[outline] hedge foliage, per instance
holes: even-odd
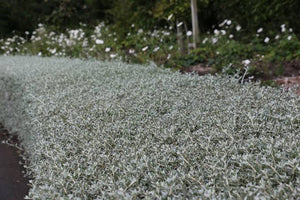
[[[216,76],[202,76],[184,75],[154,66],[132,65],[116,62],[84,61],[77,59],[26,57],[0,57],[0,121],[13,132],[17,132],[20,137],[28,159],[28,172],[33,178],[29,198],[34,199],[214,199],[300,199],[300,135],[300,98],[286,91],[268,87],[261,87],[251,83],[239,84],[235,78]]]

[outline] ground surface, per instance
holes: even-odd
[[[23,167],[18,163],[22,161],[20,155],[21,151],[16,148],[2,143],[2,141],[7,140],[14,143],[18,143],[17,138],[12,136],[5,130],[0,123],[0,200],[23,200],[25,195],[28,193],[29,189],[28,183],[28,179],[24,177],[23,172],[25,171]]]

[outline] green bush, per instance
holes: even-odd
[[[152,65],[130,65],[118,62],[85,61],[61,58],[15,57],[1,57],[0,58],[0,119],[10,131],[19,133],[28,161],[27,171],[33,178],[31,182],[30,199],[219,199],[299,199],[300,190],[300,134],[300,99],[291,92],[268,87],[260,87],[256,84],[239,84],[237,80],[229,77],[184,75]]]
[[[170,67],[176,69],[180,69],[201,63],[213,67],[218,72],[225,72],[233,75],[237,71],[242,71],[245,67],[249,67],[248,72],[252,75],[262,77],[269,71],[276,72],[274,73],[281,76],[283,69],[282,62],[300,59],[300,43],[293,30],[286,25],[280,25],[280,33],[274,32],[268,32],[262,28],[258,29],[256,34],[252,35],[248,34],[246,39],[243,32],[247,32],[238,24],[230,20],[225,20],[221,23],[211,33],[201,34],[201,41],[198,48],[189,51],[189,53],[181,54],[178,50],[177,38],[174,28],[175,24],[170,19],[170,25],[163,29],[154,29],[150,31],[139,28],[134,24],[130,24],[128,32],[124,35],[113,31],[114,27],[101,23],[92,28],[84,24],[80,24],[78,29],[69,29],[62,33],[56,32],[53,27],[40,24],[38,28],[31,33],[26,31],[25,37],[16,36],[0,40],[1,49],[0,53],[4,55],[30,55],[87,58],[94,58],[103,60],[120,59],[127,62],[140,63],[145,63],[153,61],[160,66]],[[187,46],[187,43],[191,40],[191,36],[184,36],[184,45]],[[250,63],[246,66],[242,62],[249,59]]]
[[[276,75],[282,75],[283,71],[282,62],[300,59],[300,54],[298,49],[300,48],[300,42],[292,30],[285,25],[281,25],[281,33],[264,33],[263,28],[259,29],[255,35],[250,36],[249,34],[247,40],[242,37],[241,33],[244,29],[236,29],[239,25],[234,23],[230,20],[226,20],[220,24],[219,27],[214,29],[213,33],[203,35],[201,39],[202,41],[197,49],[190,51],[190,53],[186,55],[180,55],[168,62],[167,66],[175,66],[178,68],[182,68],[201,63],[209,65],[215,68],[219,72],[225,72],[233,75],[237,71],[242,70],[246,67],[249,67],[248,72],[250,76],[253,75],[261,77],[267,75],[267,70],[274,71]],[[272,66],[276,69],[264,69],[260,66]],[[249,60],[250,64],[246,65],[242,63],[245,60]]]

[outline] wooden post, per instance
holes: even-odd
[[[199,27],[198,22],[197,5],[197,0],[191,0],[191,6],[192,20],[193,36],[193,44],[194,48],[196,48],[199,42]]]

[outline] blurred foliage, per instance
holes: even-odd
[[[299,36],[300,28],[299,13],[300,3],[296,0],[255,0],[247,1],[231,0],[227,1],[217,0],[197,0],[199,25],[202,42],[199,48],[192,50],[187,55],[183,55],[178,52],[176,37],[176,27],[178,23],[182,24],[184,45],[188,46],[191,37],[186,36],[187,31],[191,29],[190,1],[184,0],[155,0],[149,1],[139,0],[0,0],[0,37],[5,39],[0,40],[1,47],[0,54],[29,54],[47,56],[94,57],[104,59],[110,59],[110,54],[117,55],[126,61],[142,63],[152,60],[159,64],[167,67],[182,68],[200,63],[204,63],[215,68],[219,72],[233,73],[244,68],[243,60],[251,60],[249,67],[249,73],[256,75],[267,74],[270,69],[270,62],[276,75],[281,75],[283,71],[282,62],[300,59],[300,47]],[[93,28],[105,21],[105,26],[100,25],[98,32]],[[64,34],[63,42],[59,42],[61,33]],[[103,44],[95,44],[96,40],[103,40]],[[79,34],[73,39],[72,30]],[[80,40],[77,36],[82,33],[84,33]],[[23,40],[14,36],[22,36]],[[41,27],[35,31],[36,26]],[[47,30],[42,30],[44,25]],[[24,48],[19,47],[24,44]]]
[[[141,28],[148,29],[146,30],[152,29],[156,25],[158,21],[153,18],[153,15],[152,8],[156,1],[132,0],[115,0],[112,7],[109,12],[111,14],[112,18],[112,22],[117,30],[117,31],[121,31],[121,33],[123,33],[131,28],[131,25],[134,24]]]
[[[101,23],[91,29],[83,25],[76,29],[68,29],[63,33],[54,31],[51,26],[40,24],[33,32],[29,32],[23,37],[16,35],[4,39],[0,39],[0,54],[7,55],[31,55],[86,58],[107,59],[120,59],[126,62],[141,63],[145,63],[149,61],[153,61],[159,66],[169,67],[175,69],[181,69],[200,64],[214,68],[214,71],[221,73],[234,74],[238,71],[243,74],[246,67],[250,76],[265,79],[283,75],[284,71],[283,63],[287,63],[291,61],[300,60],[300,41],[286,24],[285,29],[289,31],[274,33],[267,38],[263,32],[248,35],[248,40],[240,39],[244,29],[236,29],[240,26],[235,22],[230,20],[225,20],[222,26],[217,27],[212,33],[201,34],[201,45],[197,48],[192,50],[190,49],[188,54],[181,54],[178,49],[176,33],[167,27],[162,29],[155,29],[151,31],[144,30],[135,26],[129,25],[130,29],[124,35],[122,40],[118,38],[118,34],[115,30],[114,25],[108,25]],[[188,35],[184,39],[185,46],[188,42]]]
[[[182,0],[160,0],[162,1],[157,1],[155,5],[153,10],[154,12],[154,17],[160,19],[168,19],[169,16],[174,15],[174,16],[177,20],[184,21],[188,21],[190,18],[190,1]]]
[[[212,7],[216,12],[216,17],[219,21],[224,19],[229,18],[236,21],[249,31],[256,31],[258,28],[263,27],[267,30],[278,30],[278,24],[287,24],[295,29],[298,34],[300,26],[300,20],[294,20],[300,18],[300,12],[299,14],[300,5],[298,0],[254,0],[248,1],[232,0],[228,1],[218,0],[214,0],[212,6]]]
[[[173,20],[184,21],[187,25],[191,24],[190,9],[190,1],[182,0],[155,0],[151,1],[137,0],[25,0],[0,0],[0,28],[2,36],[9,35],[12,31],[21,32],[33,29],[38,23],[42,23],[53,26],[59,30],[73,27],[79,24],[80,22],[89,25],[94,25],[100,21],[104,21],[109,23],[114,24],[115,30],[124,34],[129,29],[131,24],[134,24],[141,28],[149,30],[156,26],[161,26],[170,25],[167,20],[168,16],[173,15]],[[198,5],[199,23],[202,33],[211,29],[213,24],[217,24],[225,19],[232,19],[238,23],[249,32],[254,32],[260,27],[264,27],[265,30],[272,31],[278,30],[278,24],[284,23],[294,28],[297,35],[300,29],[300,21],[294,19],[299,19],[300,15],[299,11],[300,5],[297,0],[253,0],[249,1],[231,0],[227,1],[217,0],[198,0]]]
[[[0,36],[8,36],[17,33],[24,33],[26,31],[32,31],[40,23],[46,24],[52,26],[56,30],[63,31],[67,28],[72,28],[77,27],[80,22],[89,25],[94,25],[100,21],[110,20],[110,17],[107,11],[112,5],[110,0],[57,0],[0,0]]]
[[[64,26],[69,25],[67,26],[72,27],[74,25],[78,26],[78,22],[81,22],[87,16],[83,14],[84,12],[87,8],[84,3],[85,3],[84,0],[78,0],[74,1],[68,0],[50,0],[52,1],[45,0],[45,4],[44,7],[52,8],[52,12],[49,15],[45,16],[45,21],[50,24],[53,24],[57,26],[57,28],[61,30]]]
[[[26,0],[26,2],[21,0],[0,0],[0,36],[6,36],[11,34],[23,32],[23,33],[28,30],[33,30],[36,26],[38,22],[39,16],[40,18],[39,13],[44,13],[44,7],[40,7],[38,1],[34,0]]]
[[[257,33],[248,35],[248,40],[239,40],[239,34],[244,30],[235,31],[237,30],[232,29],[234,22],[229,26],[218,27],[225,29],[220,31],[220,30],[215,29],[214,33],[202,35],[202,40],[200,47],[190,51],[189,54],[183,55],[177,54],[165,64],[165,66],[179,69],[183,69],[200,63],[214,68],[217,72],[231,74],[240,73],[244,73],[246,67],[248,76],[253,76],[257,79],[268,79],[276,76],[280,76],[284,75],[284,67],[282,63],[288,63],[296,60],[300,60],[300,42],[295,33],[289,31],[278,33],[278,30],[276,37],[269,36],[267,41],[264,33],[257,34]],[[245,65],[245,61],[250,62]]]

